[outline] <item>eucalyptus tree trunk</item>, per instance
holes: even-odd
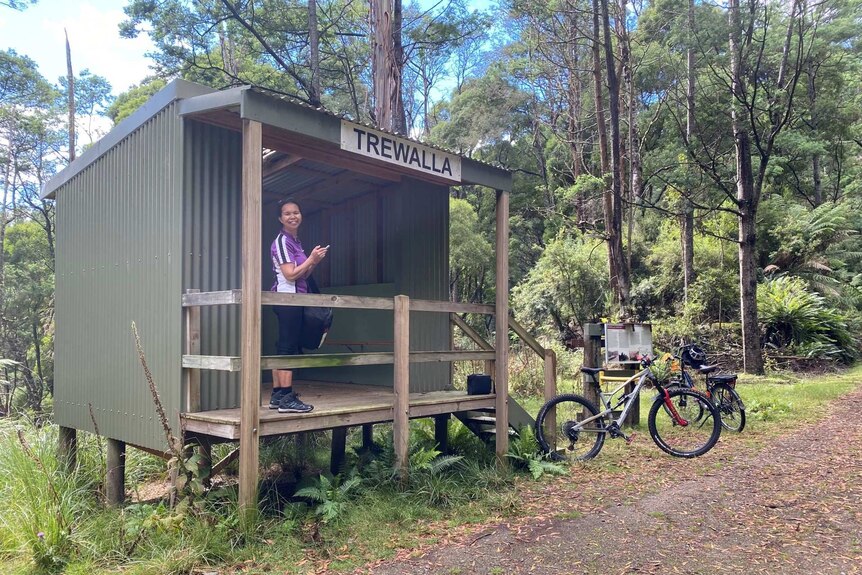
[[[631,51],[631,39],[627,26],[625,16],[627,12],[627,0],[619,0],[617,24],[619,33],[620,60],[625,93],[626,111],[626,121],[628,125],[627,142],[628,153],[627,158],[628,162],[627,187],[623,194],[628,200],[627,245],[625,260],[627,273],[631,278],[632,237],[633,233],[635,206],[639,198],[642,179],[642,170],[640,156],[640,145],[637,122],[637,111]]]
[[[567,92],[569,113],[567,132],[572,163],[571,172],[572,181],[576,182],[582,174],[582,149],[580,144],[582,128],[581,122],[582,104],[581,92],[582,88],[580,77],[577,73],[580,57],[577,46],[574,41],[576,36],[576,24],[571,21],[571,29],[572,60],[568,77],[568,88]],[[576,199],[576,211],[579,224],[587,220],[585,193],[579,193]],[[573,14],[569,19],[574,20]]]
[[[693,192],[692,187],[691,170],[686,170],[689,172],[688,187],[682,199],[681,232],[683,278],[684,288],[684,302],[688,303],[690,289],[694,281],[694,235],[693,231],[694,221],[694,211],[692,202],[690,197]],[[695,128],[695,78],[694,45],[695,40],[694,27],[694,0],[689,0],[687,23],[688,32],[687,61],[686,118],[686,141],[690,143],[694,136]]]
[[[403,60],[403,47],[401,38],[402,24],[402,0],[371,0],[371,19],[373,33],[372,52],[372,67],[375,122],[379,128],[401,134],[406,133],[406,122],[401,91]]]
[[[311,88],[309,96],[310,104],[317,107],[321,106],[320,67],[318,20],[317,15],[316,0],[308,0],[308,16],[309,38],[311,81]]]
[[[609,196],[606,190],[605,209],[606,232],[608,241],[611,287],[614,293],[614,298],[623,316],[627,315],[629,304],[629,276],[625,260],[622,242],[622,171],[620,122],[619,111],[620,93],[615,61],[613,53],[609,19],[608,0],[601,0],[601,10],[605,64],[607,77],[611,139],[611,162],[612,184]]]
[[[812,132],[816,133],[818,126],[817,98],[815,84],[816,71],[812,61],[809,59],[807,63],[807,93],[809,102],[810,126]],[[820,160],[820,155],[815,151],[812,158],[813,195],[811,202],[815,208],[823,203],[822,182]]]
[[[761,352],[756,301],[756,264],[755,260],[756,224],[756,211],[758,206],[751,160],[751,146],[748,129],[741,103],[747,101],[748,95],[742,67],[741,21],[740,17],[739,0],[729,0],[728,10],[729,24],[729,52],[731,67],[732,113],[732,128],[735,141],[738,221],[740,300],[744,362],[744,372],[762,375],[764,366]]]

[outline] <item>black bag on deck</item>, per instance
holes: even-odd
[[[331,308],[325,307],[303,307],[303,325],[300,340],[300,344],[303,349],[311,350],[315,350],[322,346],[333,321],[333,313]],[[316,283],[312,277],[308,277],[306,281],[309,289],[309,293],[320,293]]]
[[[467,391],[468,395],[476,395],[491,394],[492,384],[491,376],[486,374],[472,374],[467,376]]]

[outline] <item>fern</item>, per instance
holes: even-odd
[[[338,519],[342,516],[349,502],[351,494],[361,483],[360,477],[353,476],[342,482],[341,476],[337,476],[331,481],[326,475],[320,474],[315,483],[300,489],[296,491],[295,496],[309,499],[317,504],[314,513],[325,523]]]

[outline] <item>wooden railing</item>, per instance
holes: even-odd
[[[394,392],[395,398],[393,428],[395,446],[402,459],[406,456],[409,408],[409,364],[431,362],[484,361],[487,374],[495,375],[496,350],[456,314],[465,313],[495,314],[497,308],[493,305],[414,299],[402,295],[388,298],[325,294],[295,294],[264,292],[260,294],[260,305],[311,306],[351,309],[393,310],[393,352],[327,353],[293,356],[261,356],[259,369],[289,369],[342,366],[381,365],[394,365]],[[237,372],[243,369],[241,357],[200,355],[200,307],[216,305],[239,305],[242,301],[242,290],[207,292],[189,291],[182,296],[186,324],[186,349],[181,361],[186,374],[186,405],[189,412],[200,411],[200,369]],[[409,315],[411,311],[448,313],[451,323],[458,326],[481,350],[409,351]],[[553,351],[543,348],[523,327],[510,317],[507,324],[528,346],[543,358],[545,395],[547,400],[556,393],[556,358]],[[499,414],[508,421],[508,413]]]
[[[182,358],[182,367],[189,371],[187,405],[190,412],[200,410],[200,378],[198,370],[204,369],[234,372],[242,371],[241,357],[200,355],[200,306],[239,305],[242,299],[242,290],[232,290],[212,292],[198,292],[190,289],[182,298],[182,304],[186,311],[187,340],[186,351]],[[480,347],[482,351],[408,351],[410,363],[466,361],[486,361],[485,372],[494,375],[495,348],[463,320],[457,313],[476,313],[492,315],[496,312],[494,305],[415,299],[407,298],[408,306],[404,313],[413,311],[449,313],[451,323],[458,327]],[[396,360],[394,352],[335,353],[288,356],[261,356],[261,369],[291,369],[344,366],[393,365]],[[272,292],[262,292],[261,305],[306,306],[319,306],[346,309],[395,310],[395,298],[388,298],[323,294],[291,294]],[[544,363],[544,388],[546,401],[556,394],[556,357],[553,351],[545,348],[511,316],[508,322],[509,326],[527,346],[540,356]]]

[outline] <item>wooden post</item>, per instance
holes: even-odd
[[[554,350],[546,349],[544,359],[544,398],[546,402],[553,398],[557,394],[556,377],[556,356]],[[555,414],[555,410],[551,410],[545,418],[545,432],[547,437],[553,437],[556,427]]]
[[[242,301],[241,306],[241,359],[242,363],[241,382],[239,480],[239,505],[243,521],[252,520],[256,515],[259,466],[259,441],[258,437],[261,375],[260,370],[261,343],[260,339],[261,293],[261,248],[262,127],[259,122],[243,119],[242,163],[242,195],[241,276]]]
[[[374,444],[373,439],[373,424],[362,424],[362,448],[365,450],[371,450]]]
[[[593,368],[601,367],[601,324],[586,324],[583,326],[584,332],[584,353],[583,366]],[[583,396],[592,401],[601,411],[602,407],[598,397],[596,386],[592,383],[593,379],[590,375],[584,374],[582,379],[583,383]]]
[[[394,397],[393,430],[393,444],[395,448],[395,465],[401,477],[402,481],[406,480],[408,469],[409,426],[409,297],[397,294],[394,298]]]
[[[348,427],[339,427],[332,429],[331,455],[330,464],[330,470],[333,475],[337,475],[341,468],[344,462],[346,453],[346,440]]]
[[[75,469],[77,462],[77,432],[75,428],[66,427],[60,426],[58,438],[58,458],[63,468],[68,472]]]
[[[442,454],[446,454],[448,451],[448,424],[450,416],[449,414],[442,414],[444,415],[435,416],[435,441],[438,447],[437,448]]]
[[[495,316],[496,328],[495,353],[496,433],[496,453],[500,463],[505,464],[509,440],[508,395],[508,358],[509,354],[508,321],[509,307],[508,303],[509,289],[509,245],[509,195],[507,191],[496,190],[496,305]]]
[[[125,479],[125,462],[126,446],[124,442],[113,439],[107,439],[107,446],[106,494],[107,503],[111,506],[118,506],[123,504],[125,495],[124,491]]]
[[[200,323],[201,311],[199,306],[193,306],[185,308],[185,323],[186,333],[185,342],[186,354],[193,355],[199,355],[201,350],[200,329]],[[201,375],[199,369],[186,368],[185,372],[186,400],[185,411],[190,413],[199,412],[201,408],[200,397],[200,387]],[[199,293],[199,289],[188,289],[185,293]]]

